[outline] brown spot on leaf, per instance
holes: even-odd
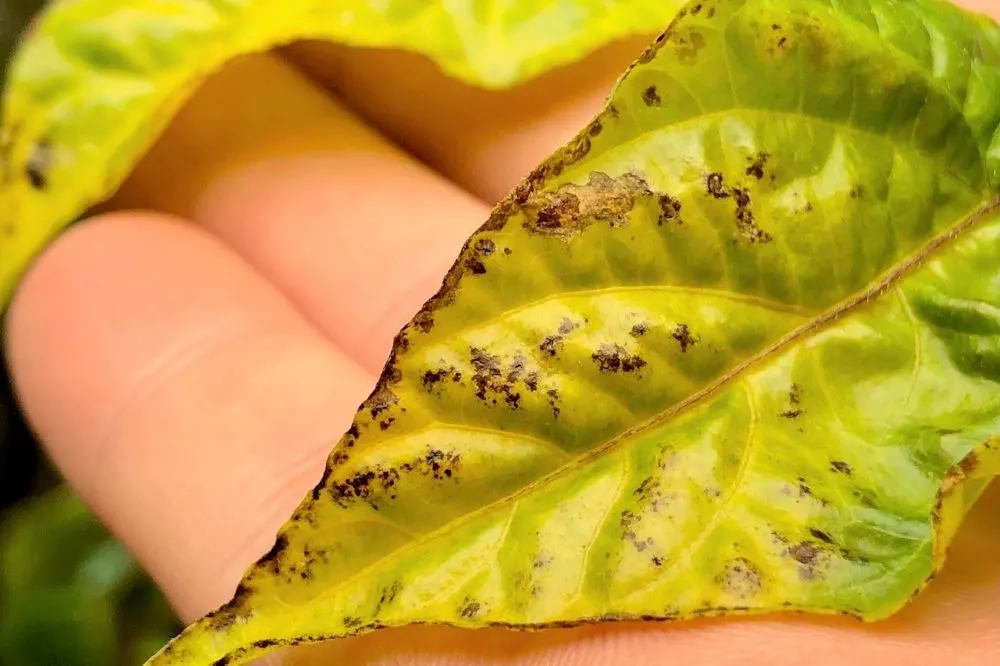
[[[276,575],[280,573],[285,552],[289,545],[289,541],[285,535],[279,535],[270,550],[258,559],[256,566],[262,569],[267,569]]]
[[[558,349],[562,341],[562,336],[547,336],[538,347],[540,351],[546,353],[552,357],[556,357]]]
[[[769,243],[774,239],[756,225],[752,208],[752,201],[748,190],[741,188],[733,187],[732,193],[737,206],[735,215],[738,230],[745,240],[751,243]]]
[[[578,325],[569,318],[565,316],[560,323],[557,334],[548,335],[537,348],[552,357],[556,356],[559,349],[561,348],[564,336],[573,331]]]
[[[632,544],[636,551],[641,553],[655,546],[654,540],[650,537],[641,540],[634,529],[641,520],[641,517],[629,510],[625,510],[621,513],[620,524],[622,528],[622,539]]]
[[[370,412],[371,417],[374,419],[380,414],[386,411],[399,402],[399,398],[393,392],[386,390],[382,390],[373,394],[368,400],[366,404]]]
[[[561,411],[559,406],[561,398],[558,390],[554,388],[551,388],[546,391],[546,395],[554,418],[558,418]]]
[[[436,370],[428,370],[422,375],[421,380],[424,389],[430,391],[439,383],[449,377],[453,377],[455,382],[460,381],[461,375],[452,365],[444,368],[440,368]]]
[[[562,341],[562,336],[547,336],[538,347],[540,351],[548,354],[549,356],[554,357],[557,355],[557,351]]]
[[[482,348],[472,347],[470,362],[474,370],[472,381],[477,398],[487,404],[496,405],[502,402],[512,409],[519,409],[522,388],[532,392],[538,389],[538,372],[526,368],[526,358],[521,355],[515,355],[505,370],[500,356],[491,354]]]
[[[959,467],[965,476],[971,476],[979,466],[979,459],[977,454],[975,451],[971,451],[963,458],[959,462]]]
[[[580,134],[560,152],[561,159],[552,164],[551,171],[552,175],[558,175],[564,168],[582,160],[589,152],[591,148],[591,143],[589,135],[585,134]]]
[[[787,549],[787,554],[794,559],[804,565],[815,565],[820,551],[812,542],[802,542],[792,546]]]
[[[400,580],[396,580],[389,586],[382,589],[380,597],[374,613],[375,616],[378,616],[384,608],[394,602],[398,595],[402,590],[403,585]]]
[[[650,476],[644,479],[633,493],[642,502],[647,503],[656,496],[660,484],[658,478]]]
[[[675,327],[671,335],[672,338],[677,341],[680,346],[682,353],[686,353],[687,350],[697,344],[700,338],[693,337],[687,324],[680,323]]]
[[[475,618],[479,613],[481,609],[481,604],[467,597],[460,608],[459,613],[461,617],[469,619]]]
[[[424,333],[429,333],[434,324],[433,312],[430,308],[426,308],[420,311],[413,319],[413,325]]]
[[[465,261],[465,265],[471,274],[478,275],[485,274],[486,270],[485,266],[479,258],[474,256],[468,256]]]
[[[637,338],[645,335],[648,331],[648,324],[644,322],[640,322],[633,325],[630,331],[630,335]]]
[[[717,577],[716,582],[721,585],[726,593],[738,599],[748,599],[757,595],[762,590],[762,582],[760,574],[755,565],[746,558],[739,557],[728,562],[723,573]]]
[[[592,355],[592,358],[598,366],[601,372],[610,373],[624,372],[629,373],[634,372],[646,366],[646,361],[637,355],[630,354],[625,348],[618,344],[602,343]]]
[[[679,63],[686,65],[691,65],[696,62],[698,54],[706,44],[705,38],[700,32],[693,30],[689,30],[685,32],[676,31],[672,43]]]
[[[746,175],[754,177],[755,179],[759,181],[763,179],[765,175],[765,167],[769,158],[768,154],[764,152],[758,152],[756,155],[748,157],[749,164],[745,171]]]
[[[853,472],[852,467],[847,463],[843,461],[838,461],[834,460],[836,461],[831,461],[830,467],[831,471],[849,476],[851,476]]]
[[[833,538],[827,533],[821,530],[814,528],[809,528],[809,533],[815,538],[828,544],[833,544]]]
[[[643,102],[648,106],[660,106],[662,102],[655,85],[650,85],[643,91],[642,98]]]
[[[346,507],[353,502],[359,500],[365,502],[374,509],[378,510],[383,499],[389,495],[400,479],[400,473],[395,467],[380,465],[364,468],[343,479],[330,478],[327,483],[333,501],[342,507]]]
[[[660,43],[658,42],[643,50],[637,59],[635,64],[647,64],[654,60],[659,50]]]
[[[829,553],[822,549],[818,544],[808,541],[803,541],[787,548],[784,553],[800,564],[799,575],[802,580],[815,580],[822,577],[822,568],[829,557]]]
[[[465,267],[471,274],[478,275],[486,273],[486,269],[483,258],[493,254],[496,248],[494,241],[488,238],[482,237],[471,244],[470,248],[465,251],[466,255],[464,262]]]
[[[429,476],[436,480],[443,480],[447,478],[454,478],[461,465],[461,458],[459,453],[452,451],[448,452],[433,448],[429,448],[425,455],[417,461],[416,470],[425,476]]]
[[[801,387],[797,384],[793,383],[789,389],[788,396],[789,408],[779,413],[779,417],[791,420],[796,419],[805,412],[797,406],[801,404]]]
[[[533,569],[538,570],[543,570],[548,568],[553,561],[553,557],[544,553],[539,553],[535,559],[533,563]]]
[[[33,188],[37,190],[42,190],[47,187],[49,173],[52,167],[53,159],[53,149],[50,142],[43,138],[33,146],[25,165],[25,174]]]
[[[682,208],[682,204],[679,200],[665,193],[658,195],[658,201],[660,213],[657,222],[659,227],[674,221],[680,224],[684,224],[680,217],[680,212]]]
[[[707,193],[717,199],[722,199],[729,198],[730,194],[724,184],[724,179],[721,173],[714,172],[716,173],[710,173],[706,178],[706,189]]]
[[[627,173],[615,179],[601,172],[591,172],[586,185],[564,184],[553,192],[541,192],[533,194],[523,205],[528,217],[523,225],[530,231],[546,235],[568,238],[581,232],[594,223],[605,223],[614,228],[622,227],[628,224],[628,216],[640,198],[653,196],[645,180],[636,174]]]
[[[748,189],[741,187],[726,188],[722,174],[716,172],[709,174],[706,178],[706,193],[717,199],[733,198],[736,205],[735,214],[736,227],[741,236],[750,244],[759,243],[768,243],[774,240],[772,236],[757,226],[752,208],[752,199]]]

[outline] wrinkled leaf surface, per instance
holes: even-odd
[[[451,76],[486,87],[506,87],[578,58],[598,47],[628,35],[658,32],[675,14],[682,0],[215,0],[76,0],[52,2],[15,59],[5,92],[0,148],[5,167],[0,174],[0,307],[4,306],[28,262],[69,222],[113,192],[200,82],[236,55],[269,49],[295,40],[317,39],[364,47],[395,47],[427,54]]]
[[[1000,122],[1000,28],[937,0],[717,0],[691,4],[623,79],[600,116],[521,184],[469,241],[438,293],[401,333],[377,387],[331,455],[326,475],[282,530],[273,549],[248,572],[232,602],[188,629],[151,664],[235,664],[278,646],[417,622],[534,627],[626,618],[668,618],[794,610],[882,619],[902,607],[940,566],[960,518],[1000,467],[1000,302],[997,127]]]

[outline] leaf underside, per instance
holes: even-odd
[[[231,602],[186,630],[149,664],[240,664],[273,648],[412,623],[531,628],[622,618],[671,618],[794,610],[882,619],[902,607],[939,567],[963,515],[1000,467],[1000,302],[997,127],[1000,122],[1000,28],[938,0],[712,0],[691,4],[623,78],[600,116],[528,177],[469,240],[439,292],[398,336],[384,374],[331,455],[324,478],[281,531],[274,548],[249,570]]]
[[[269,49],[299,40],[321,40],[363,47],[393,47],[426,54],[451,76],[488,88],[508,87],[578,58],[605,44],[630,35],[655,33],[673,17],[683,0],[417,0],[134,0],[116,3],[99,0],[53,1],[15,57],[5,89],[0,148],[6,167],[0,176],[0,308],[6,305],[17,282],[32,259],[72,220],[113,192],[201,82],[235,56]]]

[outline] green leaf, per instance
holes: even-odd
[[[6,85],[0,141],[0,200],[4,205],[0,226],[0,308],[7,304],[16,283],[31,260],[70,222],[114,191],[200,83],[235,56],[268,49],[305,39],[333,41],[354,46],[403,48],[428,55],[453,77],[491,88],[508,87],[582,56],[602,45],[630,35],[655,33],[673,17],[683,0],[254,0],[133,0],[115,5],[104,0],[78,0],[51,3],[16,56]]]
[[[249,570],[231,603],[191,626],[149,664],[237,664],[279,646],[413,623],[539,627],[622,618],[671,618],[794,610],[882,619],[902,607],[939,567],[963,515],[1000,467],[1000,298],[997,129],[1000,122],[1000,27],[936,0],[717,0],[692,4],[624,77],[600,116],[524,181],[469,241],[438,293],[400,334],[378,385],[332,453],[326,475],[281,531],[274,548]]]

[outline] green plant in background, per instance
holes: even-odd
[[[469,241],[438,292],[401,332],[378,384],[331,455],[326,473],[226,606],[190,627],[150,664],[242,663],[278,646],[420,622],[462,626],[542,627],[623,618],[671,618],[794,610],[881,619],[895,612],[937,572],[961,519],[999,470],[1000,291],[993,277],[1000,218],[1000,27],[939,0],[706,0],[687,4],[571,2],[557,14],[523,2],[506,14],[448,11],[432,0],[383,4],[288,2],[279,14],[265,1],[155,3],[141,0],[110,14],[101,0],[80,0],[53,8],[20,55],[5,96],[4,143],[18,174],[0,189],[14,234],[1,241],[7,290],[28,261],[60,228],[111,193],[201,80],[236,54],[306,37],[419,49],[452,74],[483,85],[508,85],[579,56],[603,41],[674,21],[619,82],[600,115],[517,186]],[[79,566],[97,576],[80,590],[116,590],[113,548]]]
[[[152,654],[170,636],[176,620],[150,582],[145,578],[128,553],[78,501],[69,489],[61,485],[9,511],[0,530],[0,605],[0,658],[6,663],[28,666],[54,665],[135,664]]]
[[[180,626],[160,593],[129,555],[39,457],[36,444],[17,413],[8,383],[4,380],[0,405],[0,664],[15,666],[89,666],[139,663],[159,649]],[[0,60],[4,68],[21,32],[42,3],[38,0],[0,0]]]

